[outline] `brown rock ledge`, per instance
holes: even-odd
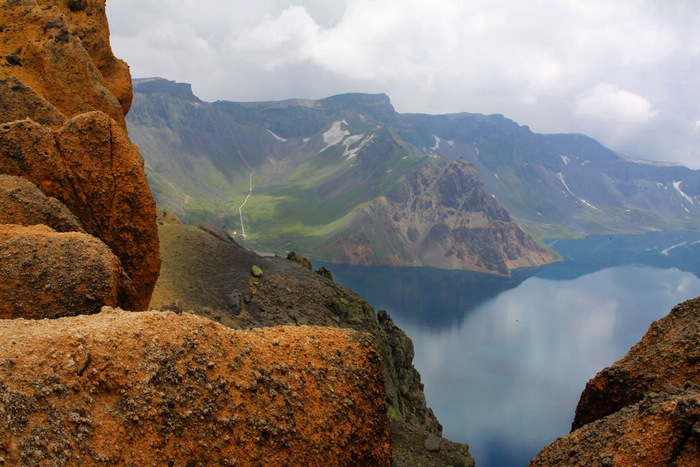
[[[667,392],[682,388],[688,381],[700,386],[700,298],[695,298],[675,306],[668,315],[652,324],[647,333],[639,343],[635,344],[626,356],[611,366],[603,370],[587,383],[576,410],[575,418],[572,424],[572,430],[611,414],[624,407],[638,402],[651,392]]]
[[[8,464],[112,465],[389,465],[391,461],[380,354],[369,335],[348,330],[308,327],[278,327],[238,332],[196,315],[165,312],[135,313],[105,308],[100,314],[40,321],[0,320],[0,454]]]
[[[587,383],[577,407],[571,433],[548,445],[532,462],[533,466],[567,465],[634,466],[676,465],[681,466],[700,465],[700,348],[698,344],[700,333],[700,297],[676,305],[666,317],[653,323],[641,341],[634,346],[624,358],[603,370]]]

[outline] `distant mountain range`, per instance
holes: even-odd
[[[700,230],[700,173],[681,166],[627,160],[584,135],[540,135],[499,115],[461,114],[442,115],[398,114],[386,95],[344,94],[316,101],[297,99],[275,102],[238,103],[221,101],[206,103],[196,97],[188,84],[153,78],[134,80],[134,101],[127,119],[130,136],[143,152],[150,185],[160,207],[168,208],[188,223],[213,222],[231,233],[250,248],[281,253],[293,249],[315,260],[370,265],[418,265],[509,274],[509,269],[551,263],[553,253],[535,239],[570,237],[593,233],[629,233],[669,229]]]

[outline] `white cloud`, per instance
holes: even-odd
[[[650,102],[642,96],[607,83],[601,83],[577,97],[575,114],[580,116],[584,116],[611,123],[623,123],[642,124],[646,123],[656,114]]]
[[[321,0],[202,0],[198,2],[146,0],[108,1],[113,46],[117,55],[130,63],[134,77],[157,75],[192,83],[194,91],[204,100],[264,100],[297,97],[320,98],[343,92],[387,92],[398,111],[438,113],[461,112],[501,113],[540,132],[588,132],[620,152],[639,157],[637,141],[645,139],[644,151],[659,151],[659,157],[694,162],[687,149],[697,147],[693,139],[697,109],[692,103],[700,102],[700,27],[700,4],[695,0],[629,0],[624,2],[569,0],[348,0],[329,2]],[[625,132],[610,132],[613,121],[625,125]],[[673,142],[662,135],[673,127]]]

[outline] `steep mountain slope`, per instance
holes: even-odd
[[[625,159],[587,136],[571,134],[541,135],[500,115],[462,114],[440,115],[398,114],[386,95],[346,94],[315,101],[299,99],[258,103],[203,102],[193,95],[190,85],[156,78],[134,81],[134,106],[127,120],[132,137],[143,151],[152,188],[159,205],[170,209],[188,223],[210,222],[235,233],[250,248],[280,252],[295,248],[314,259],[357,264],[422,265],[502,272],[505,268],[548,263],[547,254],[516,226],[497,223],[515,221],[540,238],[557,238],[602,233],[633,233],[669,229],[700,230],[700,173],[682,166]],[[469,187],[459,186],[466,193],[483,193],[457,211],[438,191],[445,183],[423,186],[420,203],[398,202],[409,190],[407,183],[427,170],[439,179],[438,170],[454,175],[454,168],[442,160],[470,162]],[[512,217],[505,221],[488,215],[497,213],[482,202],[493,194]],[[450,227],[449,242],[435,241],[444,227]],[[493,223],[488,232],[472,230],[487,221]]]
[[[156,78],[134,81],[135,98],[128,122],[131,134],[142,150],[155,198],[162,207],[169,208],[188,223],[211,222],[229,231],[248,247],[281,253],[294,249],[314,259],[368,265],[421,265],[445,268],[463,268],[505,274],[513,267],[541,265],[553,261],[545,249],[514,224],[499,202],[490,196],[476,172],[462,161],[450,162],[407,143],[398,133],[393,124],[399,116],[385,95],[347,94],[316,101],[300,100],[255,103],[203,102],[192,94],[190,86]]]
[[[472,163],[488,187],[519,222],[542,237],[555,237],[573,234],[613,233],[636,233],[659,229],[698,229],[700,225],[700,195],[699,172],[679,165],[630,160],[620,156],[587,136],[575,134],[546,135],[533,133],[527,126],[521,126],[503,116],[462,113],[449,115],[406,114],[398,116],[395,126],[402,138],[429,153],[437,153],[452,159],[462,158]]]

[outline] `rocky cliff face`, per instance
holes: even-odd
[[[4,26],[0,35],[0,51],[5,57],[0,69],[0,102],[4,102],[0,132],[0,173],[21,177],[33,183],[47,196],[55,198],[77,217],[84,231],[102,240],[119,259],[130,280],[121,283],[116,304],[130,309],[141,310],[147,307],[159,271],[158,241],[155,220],[155,204],[149,190],[140,153],[127,137],[124,116],[132,101],[128,66],[113,57],[109,44],[104,0],[97,0],[72,11],[67,2],[33,1],[2,3]]]
[[[627,159],[605,147],[593,139],[582,134],[538,134],[500,114],[490,115],[461,113],[445,115],[401,114],[394,126],[405,140],[429,153],[437,153],[449,159],[464,159],[472,163],[487,187],[509,211],[516,221],[538,236],[551,237],[567,237],[573,234],[640,233],[652,230],[698,230],[700,208],[697,201],[699,172],[679,165]]]
[[[2,33],[0,31],[0,52],[3,56],[3,62],[0,68],[0,78],[14,78],[35,93],[31,99],[42,98],[55,108],[52,113],[60,112],[67,119],[86,112],[98,110],[103,112],[125,129],[124,116],[130,107],[132,95],[129,69],[127,64],[113,56],[109,42],[109,31],[105,14],[105,0],[93,0],[81,2],[81,8],[70,7],[69,1],[39,0],[35,1],[3,1]],[[28,117],[36,119],[33,115],[20,114],[21,108],[15,109],[15,117],[2,121],[18,120]]]
[[[25,0],[0,2],[0,249],[0,463],[15,465],[189,465],[336,464],[391,465],[382,354],[368,333],[302,326],[238,332],[181,310],[177,300],[169,312],[127,312],[110,306],[147,309],[160,268],[156,214],[139,151],[129,140],[123,119],[132,99],[127,66],[110,54],[104,0]],[[222,243],[228,236],[212,227],[209,231]],[[249,281],[250,270],[236,273]]]
[[[334,262],[370,265],[378,263],[377,245],[391,251],[392,265],[417,265],[451,269],[463,269],[508,275],[511,269],[543,265],[554,261],[549,253],[512,221],[507,211],[485,188],[474,169],[463,160],[449,161],[436,158],[417,170],[409,172],[401,184],[386,195],[372,201],[368,207],[362,210],[352,228],[345,229],[348,235],[334,244]]]
[[[652,324],[647,334],[624,358],[599,373],[586,385],[578,405],[571,433],[549,445],[533,460],[532,465],[696,465],[700,460],[700,359],[697,342],[700,331],[700,298],[677,305],[667,316]]]

